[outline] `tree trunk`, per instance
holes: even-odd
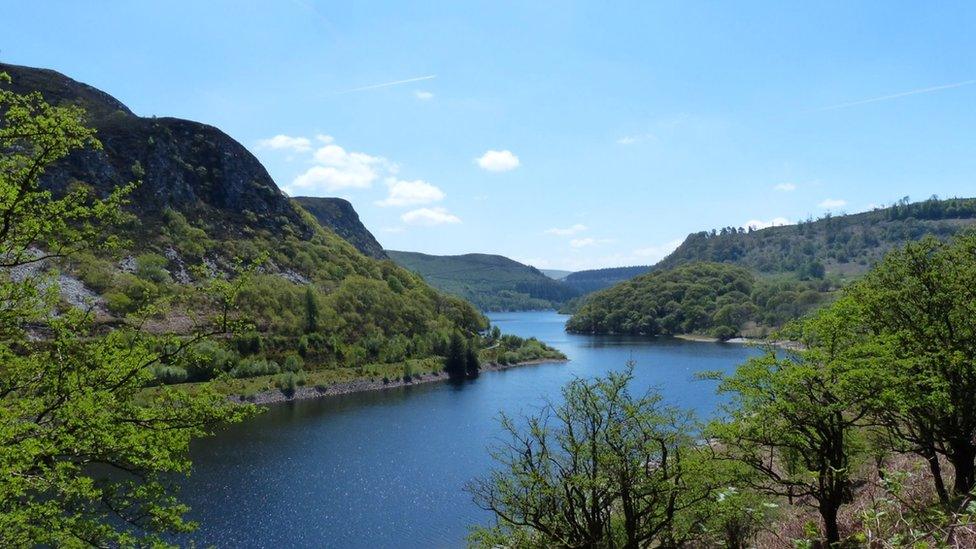
[[[953,490],[954,495],[959,496],[964,496],[972,492],[976,484],[976,449],[972,448],[965,448],[953,452],[948,458],[954,467],[955,475]]]
[[[840,543],[840,534],[837,520],[838,510],[838,505],[829,504],[821,504],[820,511],[824,524],[827,547],[832,548],[839,547]]]
[[[942,474],[941,467],[937,453],[926,453],[925,458],[928,462],[938,496],[942,505],[947,505],[949,502],[949,495]]]

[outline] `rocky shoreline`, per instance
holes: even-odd
[[[327,387],[305,386],[297,387],[293,394],[287,395],[278,389],[260,392],[250,397],[234,395],[227,398],[235,402],[268,405],[298,400],[302,400],[381,390],[437,382],[448,381],[448,375],[443,372],[429,374],[420,374],[413,376],[410,381],[392,380],[385,382],[381,380],[357,380],[332,384]],[[539,359],[504,365],[494,363],[482,365],[480,372],[499,371],[517,367],[542,364],[568,362],[568,359]]]

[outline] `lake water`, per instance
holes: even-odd
[[[694,380],[694,373],[705,370],[729,370],[760,351],[740,345],[691,342],[673,339],[574,335],[564,333],[565,316],[550,312],[519,312],[488,315],[504,332],[536,337],[566,353],[571,362],[515,368],[499,372],[486,372],[476,380],[459,386],[440,383],[275,405],[262,415],[193,444],[194,473],[184,487],[183,498],[193,507],[190,517],[201,522],[201,527],[191,538],[199,544],[223,547],[398,547],[463,547],[469,524],[490,524],[491,516],[474,505],[462,486],[493,466],[485,449],[499,433],[497,413],[530,413],[548,398],[557,398],[561,387],[576,376],[589,377],[624,368],[629,359],[636,362],[633,392],[656,386],[669,401],[708,416],[720,402],[713,383]]]

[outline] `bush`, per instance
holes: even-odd
[[[158,381],[164,384],[173,384],[185,382],[187,379],[187,372],[185,369],[175,366],[161,366],[163,365],[154,367],[153,373]]]
[[[304,386],[306,383],[306,376],[304,371],[298,371],[297,373],[293,372],[286,372],[279,375],[275,381],[276,386],[284,393],[289,396],[292,396],[295,392],[298,386]]]
[[[280,367],[275,361],[271,361],[261,358],[248,358],[240,361],[241,362],[230,371],[230,375],[235,378],[244,378],[276,374],[280,372]]]
[[[285,359],[282,367],[283,371],[290,372],[297,372],[303,369],[304,365],[304,361],[299,355],[289,354]]]
[[[135,259],[136,263],[135,274],[141,279],[158,284],[163,284],[170,283],[172,280],[169,273],[166,269],[168,262],[166,258],[156,254],[149,253],[140,255]]]
[[[205,340],[193,346],[185,355],[185,368],[189,381],[204,381],[212,379],[222,372],[230,371],[237,365],[239,358],[235,352],[225,348],[215,341]]]

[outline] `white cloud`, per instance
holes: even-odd
[[[433,99],[434,94],[428,91],[419,90],[414,92],[414,96],[419,100],[426,101]]]
[[[793,183],[788,182],[784,183],[781,183],[774,186],[774,190],[784,192],[789,192],[793,191],[797,189],[797,185]]]
[[[632,256],[641,260],[637,263],[654,264],[665,257],[675,250],[684,240],[678,239],[659,245],[654,245],[633,250]]]
[[[502,172],[512,170],[520,166],[520,159],[509,150],[503,150],[499,151],[493,150],[487,150],[480,158],[476,159],[476,163],[483,169],[493,172]]]
[[[310,140],[304,137],[296,137],[279,134],[267,139],[258,140],[258,149],[290,150],[296,152],[305,152],[311,150],[311,144]]]
[[[830,198],[823,201],[818,205],[822,208],[827,209],[839,208],[844,206],[847,204],[846,200],[840,199],[830,199]]]
[[[589,237],[585,237],[587,238],[573,239],[569,241],[570,247],[576,248],[580,248],[613,242],[613,239],[600,239]]]
[[[320,135],[316,137],[323,145],[314,151],[313,160],[317,164],[295,178],[285,190],[293,196],[298,194],[319,195],[336,192],[345,189],[358,189],[371,187],[373,182],[383,174],[391,174],[396,172],[396,166],[383,158],[359,152],[351,152],[336,144],[331,136]]]
[[[421,208],[404,213],[401,217],[402,222],[412,225],[423,226],[434,226],[444,224],[455,224],[461,222],[460,218],[450,213],[445,209],[441,207],[435,207],[433,208]]]
[[[754,230],[758,230],[770,227],[787,225],[791,224],[791,221],[783,217],[777,217],[768,221],[758,220],[750,220],[744,223],[742,227],[751,228]]]
[[[642,141],[649,140],[653,141],[657,139],[655,135],[650,133],[645,133],[643,134],[639,134],[624,136],[616,140],[617,144],[626,146],[634,144]]]
[[[575,224],[571,226],[564,228],[551,228],[545,231],[546,234],[561,236],[568,236],[576,234],[587,230],[587,226],[582,224]]]
[[[388,188],[388,197],[375,203],[380,206],[407,206],[432,203],[442,200],[445,196],[444,192],[437,187],[422,180],[408,181],[389,177],[385,180]]]

